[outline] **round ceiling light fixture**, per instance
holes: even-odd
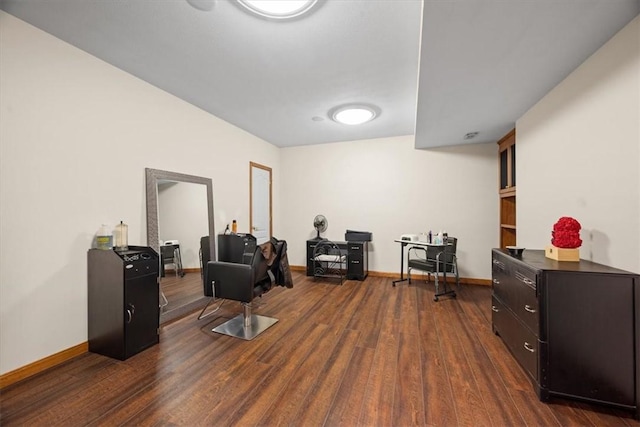
[[[301,15],[307,12],[316,4],[318,0],[237,0],[239,4],[254,13],[266,18],[283,19],[293,18]]]
[[[379,113],[377,108],[369,105],[359,104],[350,104],[344,105],[335,108],[330,111],[330,117],[336,122],[349,125],[359,125],[370,121],[377,117]]]

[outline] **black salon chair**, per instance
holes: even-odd
[[[450,288],[447,279],[447,274],[453,274],[455,277],[456,288],[459,288],[459,277],[458,273],[456,252],[457,248],[457,238],[453,237],[447,237],[443,245],[413,246],[409,249],[408,258],[408,281],[411,285],[411,272],[413,268],[427,273],[427,281],[429,281],[432,273],[435,278],[435,290],[434,301],[438,301],[440,296],[451,296],[455,298],[456,294],[454,290]],[[439,284],[439,276],[443,274],[443,291],[440,293]]]
[[[243,313],[216,327],[212,331],[248,340],[252,339],[277,322],[278,319],[252,314],[252,302],[277,285],[290,287],[291,278],[288,265],[284,265],[286,261],[286,241],[271,238],[271,241],[253,248],[253,255],[249,257],[244,257],[247,263],[237,263],[214,261],[208,261],[205,276],[205,288],[210,287],[208,292],[206,288],[204,292],[213,295],[217,298],[239,301],[243,306]],[[269,254],[269,259],[265,258],[263,251]]]
[[[170,242],[166,242],[160,247],[161,253],[161,259],[162,267],[161,276],[164,277],[165,275],[165,269],[167,264],[173,264],[176,277],[184,277],[185,273],[182,266],[180,249],[180,245]]]

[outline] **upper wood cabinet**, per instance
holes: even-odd
[[[500,207],[500,247],[503,248],[509,245],[516,245],[516,131],[515,128],[498,141],[499,149],[499,185]]]
[[[499,148],[500,176],[499,188],[501,194],[506,193],[515,193],[516,179],[516,145],[515,128],[498,141]]]

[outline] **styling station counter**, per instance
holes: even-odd
[[[637,419],[639,414],[640,376],[640,276],[627,272],[584,260],[577,262],[560,262],[546,258],[543,250],[525,250],[520,258],[510,256],[504,249],[492,249],[492,326],[530,378],[541,401],[546,401],[553,396],[609,405],[633,411]]]
[[[127,250],[110,250],[90,249],[88,253],[88,335],[89,351],[121,360],[124,360],[159,342],[159,285],[158,281],[160,261],[157,253],[150,247],[129,246]]]

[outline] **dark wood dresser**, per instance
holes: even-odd
[[[543,250],[526,250],[520,258],[512,257],[504,249],[492,249],[492,330],[500,337],[531,379],[540,400],[545,401],[554,396],[610,405],[633,411],[636,418],[640,416],[639,406],[640,394],[640,275],[584,260],[577,262],[560,262],[546,258]]]

